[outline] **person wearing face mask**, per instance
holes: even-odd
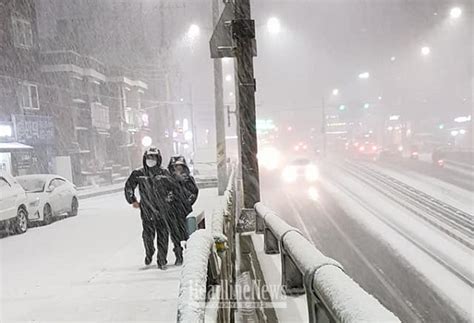
[[[171,227],[173,225],[175,230],[178,232],[182,241],[188,239],[188,234],[186,228],[186,218],[188,214],[192,212],[192,205],[196,202],[199,191],[194,179],[191,175],[185,159],[183,156],[171,157],[168,167],[169,171],[178,184],[178,186],[172,196],[170,214],[171,219],[170,223],[170,230],[174,230]]]
[[[134,207],[140,209],[143,230],[142,234],[145,250],[145,265],[150,265],[155,251],[154,241],[156,235],[157,253],[157,260],[158,268],[162,269],[166,269],[167,259],[169,228],[168,224],[170,207],[169,203],[169,199],[173,192],[176,191],[177,184],[167,169],[161,167],[162,161],[162,157],[160,151],[155,147],[151,147],[145,151],[143,158],[143,167],[133,171],[127,180],[125,186],[125,197],[128,203]],[[171,233],[172,240],[175,244],[175,254],[182,259],[182,251],[177,234]],[[135,194],[135,190],[138,185],[140,200],[138,200]]]

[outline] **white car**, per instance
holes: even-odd
[[[16,177],[16,178],[25,191],[28,199],[27,209],[28,208],[30,222],[41,222],[45,224],[51,223],[54,217],[67,213],[70,217],[78,214],[78,200],[76,187],[69,181],[61,176],[49,174],[41,174],[39,175],[28,175]]]
[[[0,172],[0,225],[3,227],[11,228],[17,233],[23,233],[27,231],[28,225],[27,197],[25,191],[13,177],[4,172]]]
[[[310,182],[308,183],[316,182],[319,178],[319,170],[317,166],[309,159],[305,158],[297,158],[291,162],[283,169],[282,178],[284,182],[289,183],[300,183],[300,181]]]

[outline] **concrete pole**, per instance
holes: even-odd
[[[242,175],[244,198],[244,208],[252,209],[255,203],[260,201],[259,174],[257,155],[258,150],[257,145],[255,93],[256,88],[254,76],[253,59],[253,44],[255,39],[248,34],[248,24],[253,22],[251,19],[250,0],[235,0],[235,21],[237,24],[237,36],[234,35],[236,45],[235,52],[235,56],[237,100],[236,104],[238,113],[239,137],[239,144],[241,152]]]
[[[214,86],[215,108],[216,134],[217,171],[218,183],[218,194],[223,195],[226,189],[227,183],[227,172],[226,153],[225,130],[225,116],[223,98],[223,81],[222,64],[221,59],[213,59],[214,69]],[[213,24],[215,29],[220,16],[219,7],[219,0],[213,0],[212,5]]]

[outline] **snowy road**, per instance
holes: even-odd
[[[39,322],[72,321],[78,322],[93,321],[108,322],[131,321],[175,322],[178,287],[179,268],[172,265],[166,272],[160,271],[155,266],[145,269],[143,263],[144,255],[141,238],[141,224],[138,211],[126,204],[121,193],[82,200],[78,217],[60,220],[48,226],[31,229],[25,234],[0,239],[1,270],[1,286],[0,319],[2,323],[17,321]],[[174,254],[170,251],[168,255],[168,263],[174,263]]]
[[[409,322],[423,321],[428,322],[467,321],[472,314],[469,310],[472,303],[472,286],[467,285],[438,263],[417,245],[416,233],[420,227],[416,219],[399,206],[372,191],[357,180],[338,170],[326,177],[325,185],[316,185],[317,194],[309,192],[306,184],[290,186],[281,190],[281,183],[275,183],[275,178],[263,177],[263,201],[294,226],[298,227],[313,240],[316,246],[324,253],[343,263],[347,273],[404,321]],[[446,253],[452,263],[465,261],[460,270],[472,271],[470,252],[461,248],[456,254],[449,254],[454,248],[450,249],[447,245],[455,243],[441,237],[432,244],[441,244],[439,254]],[[407,226],[412,228],[413,234],[394,230],[377,217],[388,219],[398,226],[403,224],[390,220],[394,218],[405,218]],[[431,230],[427,228],[417,234],[422,235]]]

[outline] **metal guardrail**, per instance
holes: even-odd
[[[299,230],[289,225],[270,209],[261,203],[256,203],[255,208],[257,215],[257,223],[261,223],[262,227],[257,226],[257,231],[263,231],[264,237],[264,250],[266,254],[281,254],[282,274],[281,285],[285,294],[290,295],[307,294],[309,322],[399,322],[399,319],[382,305],[372,296],[365,291],[344,272],[343,268],[337,261],[324,255],[311,243],[303,236]]]
[[[198,211],[200,212],[192,211],[186,218],[186,226],[188,234],[189,235],[190,235],[199,229],[204,229],[205,227],[205,211]]]
[[[221,204],[217,206],[212,214],[212,218],[208,218],[206,228],[206,214],[202,212],[192,212],[186,219],[188,231],[190,235],[185,253],[183,268],[180,283],[177,322],[189,323],[204,322],[206,317],[214,322],[216,317],[218,322],[231,322],[233,317],[233,309],[231,304],[221,304],[216,307],[216,302],[222,303],[231,301],[233,295],[228,295],[229,291],[233,291],[232,287],[235,283],[235,209],[235,173],[232,169],[224,196]],[[203,295],[201,290],[213,292],[209,295]],[[200,255],[205,255],[207,259],[197,256],[193,256],[194,253]],[[208,303],[212,304],[212,308],[205,309]],[[202,276],[203,272],[208,272],[204,280]],[[214,243],[208,244],[209,236]],[[195,271],[198,275],[193,275],[191,271]],[[193,293],[193,289],[199,292]]]

